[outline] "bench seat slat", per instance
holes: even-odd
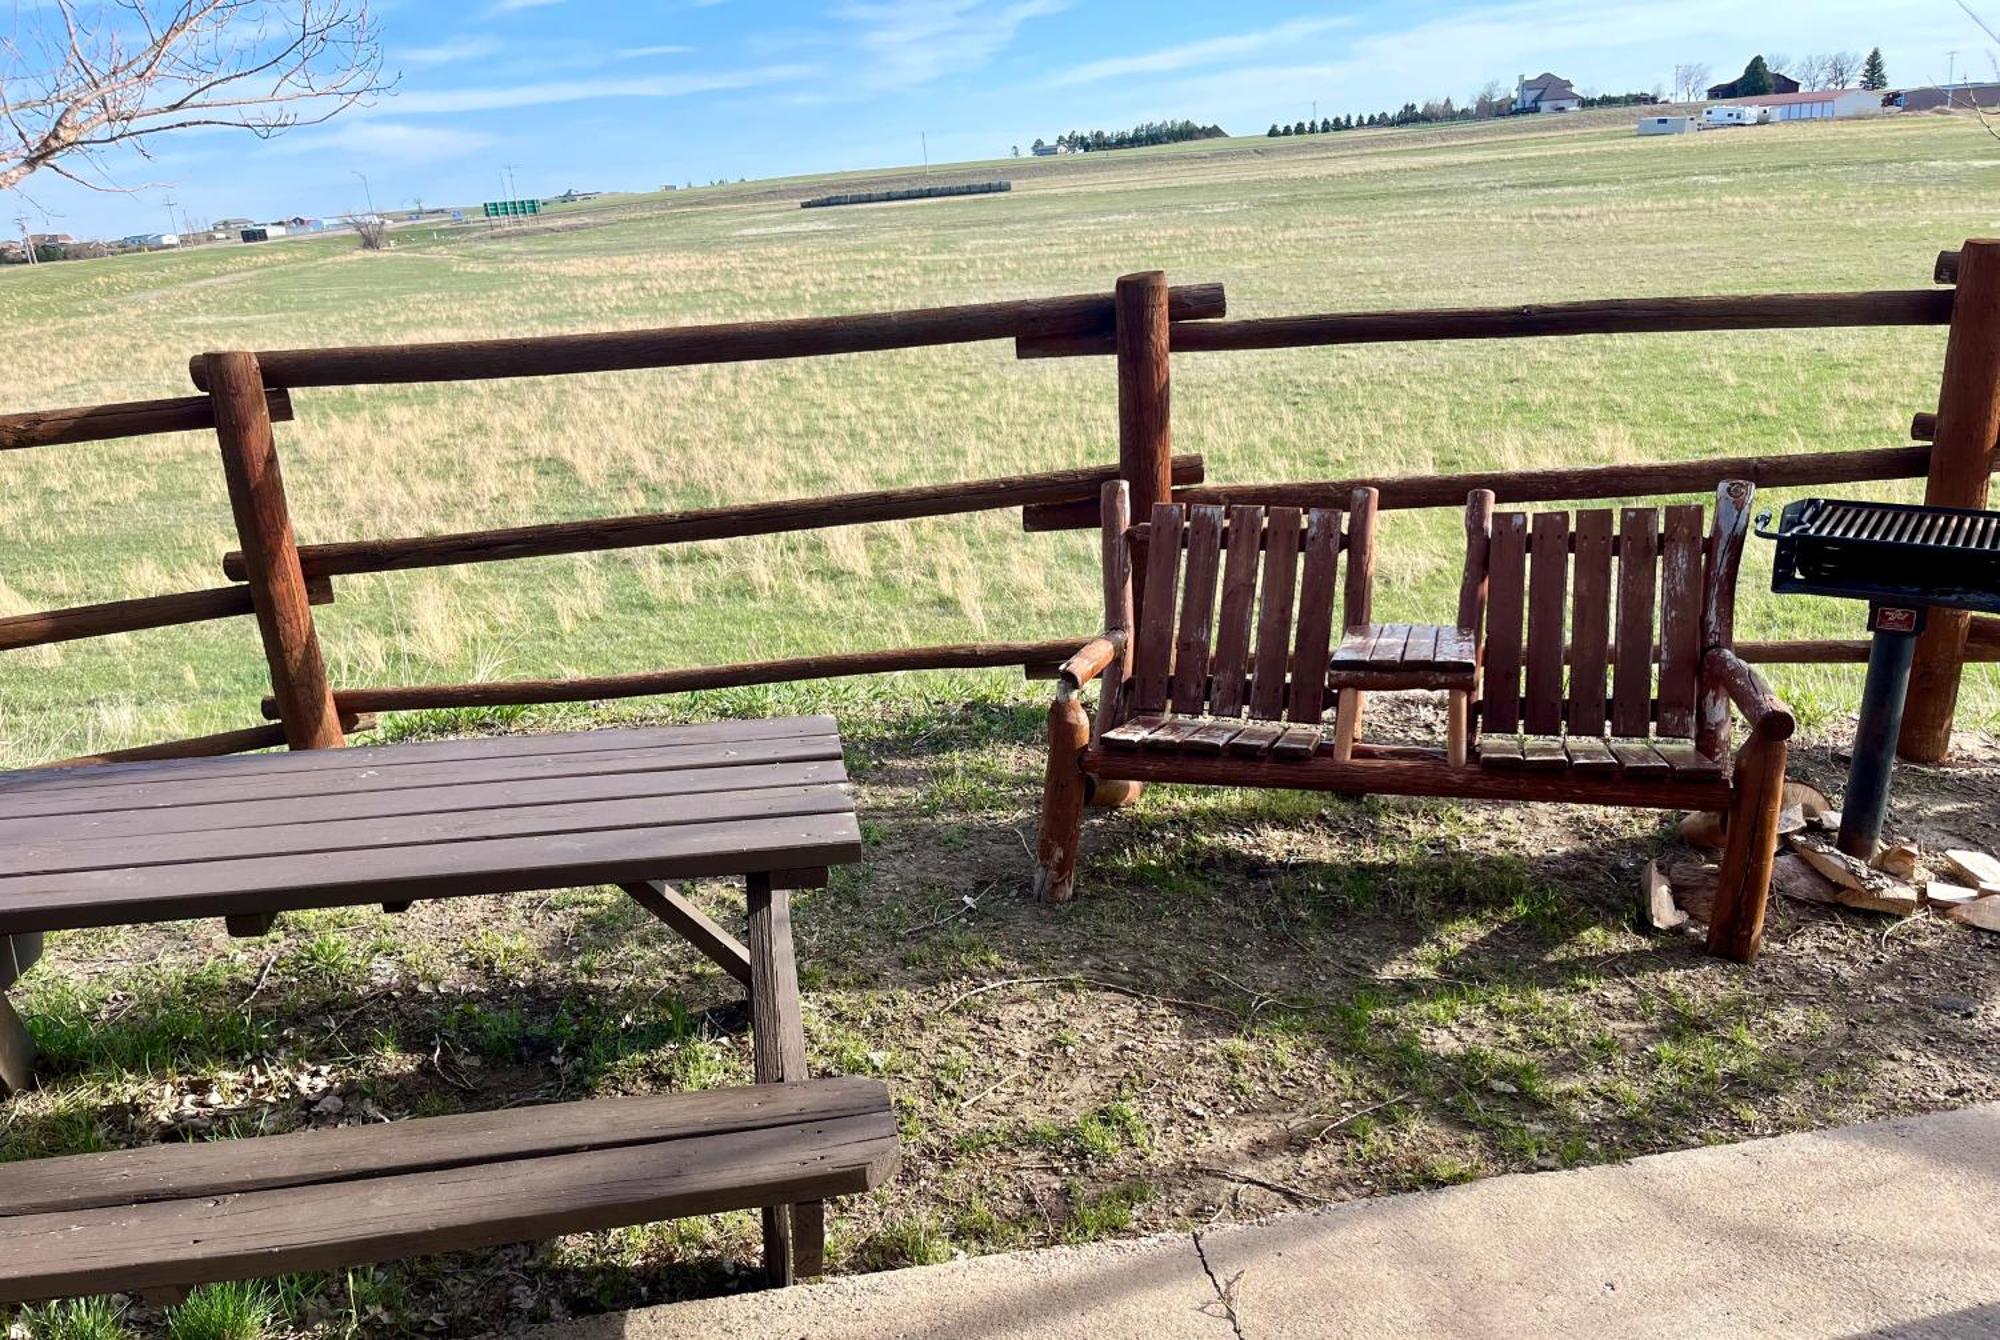
[[[305,751],[338,757],[342,766],[303,771],[282,769],[204,780],[160,779],[98,791],[76,788],[45,795],[4,796],[4,813],[10,817],[90,814],[121,810],[170,808],[253,800],[415,789],[545,777],[592,775],[611,772],[722,768],[839,757],[840,741],[831,734],[678,746],[630,746],[604,751],[562,751],[546,755],[513,754],[492,758],[457,758],[437,762],[411,761],[387,769],[373,765],[369,748]],[[299,754],[255,756],[275,764]]]
[[[9,871],[23,868],[13,858],[19,849],[57,844],[72,848],[86,841],[120,841],[133,846],[131,839],[222,830],[250,830],[293,825],[308,827],[339,821],[514,808],[523,806],[736,792],[771,786],[837,784],[847,780],[843,764],[835,758],[712,769],[636,770],[424,788],[314,796],[304,805],[297,797],[12,820],[0,818],[0,861]]]
[[[809,784],[740,790],[521,805],[430,814],[390,816],[160,835],[139,842],[120,836],[53,843],[0,846],[0,892],[32,877],[135,867],[160,867],[224,861],[253,864],[270,857],[312,854],[346,857],[387,849],[647,827],[670,827],[733,820],[839,812],[853,805],[847,790],[839,784]]]
[[[148,1204],[0,1219],[0,1303],[54,1296],[183,1286],[216,1280],[326,1269],[734,1209],[814,1200],[869,1190],[893,1168],[898,1152],[894,1118],[886,1111],[816,1122],[390,1176]]]
[[[158,1144],[129,1149],[0,1164],[0,1226],[10,1218],[212,1196],[404,1173],[829,1120],[889,1110],[886,1088],[876,1079],[837,1077],[796,1084],[747,1086],[692,1092],[607,1098],[235,1139]]]
[[[836,720],[828,715],[726,721],[685,726],[618,728],[551,734],[526,734],[360,746],[344,749],[107,764],[55,772],[34,770],[0,773],[0,792],[12,798],[64,790],[165,781],[175,785],[252,773],[265,778],[277,773],[363,766],[376,768],[457,760],[640,748],[654,749],[838,734]]]
[[[796,816],[377,849],[334,862],[315,854],[0,879],[0,934],[377,902],[739,874],[747,870],[791,871],[854,862],[862,856],[859,827],[849,801],[839,812]]]

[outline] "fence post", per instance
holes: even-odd
[[[1154,504],[1171,500],[1171,438],[1168,280],[1162,270],[1125,275],[1116,281],[1115,296],[1120,462],[1120,474],[1130,487],[1131,516],[1135,522],[1149,520]],[[1144,572],[1144,555],[1134,554],[1135,571]],[[1144,590],[1135,591],[1135,605],[1143,607]]]
[[[206,353],[205,367],[228,494],[274,694],[290,749],[337,748],[345,743],[319,645],[286,500],[267,399],[255,355],[241,352]]]
[[[1929,505],[1974,508],[1986,506],[1997,438],[2000,434],[2000,240],[1968,240],[1957,254],[1955,269],[1941,256],[1936,275],[1945,282],[1955,277],[1957,285],[1945,357],[1925,501]],[[1916,646],[1898,752],[1904,760],[1931,764],[1946,757],[1962,673],[1970,615],[1963,611],[1933,610]]]

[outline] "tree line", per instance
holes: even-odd
[[[1298,121],[1291,124],[1273,123],[1266,134],[1271,138],[1334,132],[1359,128],[1394,127],[1479,120],[1514,114],[1513,101],[1494,83],[1476,94],[1471,102],[1461,105],[1448,96],[1419,104],[1412,101],[1393,111]],[[1580,98],[1582,107],[1649,105],[1662,101],[1658,93],[1632,92],[1620,94],[1593,95]]]
[[[1073,131],[1056,137],[1055,146],[1061,152],[1093,152],[1227,137],[1227,132],[1214,123],[1205,126],[1191,120],[1183,119],[1173,121],[1147,122],[1126,130],[1111,131],[1095,130],[1089,132]],[[1047,149],[1046,143],[1039,138],[1033,143],[1036,150]]]
[[[1775,75],[1791,78],[1805,91],[1837,90],[1854,86],[1866,91],[1885,91],[1890,87],[1885,63],[1879,46],[1871,49],[1865,57],[1846,50],[1795,58],[1784,54],[1754,55],[1735,82],[1739,96],[1760,96],[1775,92]],[[1706,63],[1690,62],[1674,66],[1675,101],[1690,102],[1702,100],[1711,84],[1711,69]]]

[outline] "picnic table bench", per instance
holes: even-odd
[[[861,841],[833,720],[817,717],[543,736],[515,736],[0,775],[0,989],[34,962],[42,931],[222,916],[235,934],[261,934],[285,910],[378,903],[398,911],[421,899],[616,884],[750,989],[754,1088],[583,1102],[207,1144],[177,1145],[0,1165],[0,1302],[131,1289],[172,1292],[201,1282],[344,1265],[737,1208],[763,1208],[768,1272],[778,1284],[820,1271],[824,1197],[873,1188],[896,1164],[896,1131],[885,1088],[871,1081],[808,1079],[787,890],[825,885],[829,865],[858,860]],[[729,876],[747,879],[747,946],[668,886],[666,880]],[[30,1084],[32,1051],[24,1024],[0,994],[0,1077],[12,1089]]]

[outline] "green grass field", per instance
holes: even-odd
[[[1105,289],[1120,272],[1163,266],[1179,281],[1224,280],[1235,315],[1647,295],[1921,286],[1937,249],[1989,229],[2000,154],[1975,124],[1936,117],[1639,140],[1625,116],[1211,144],[1009,165],[1018,189],[1003,197],[802,213],[788,184],[755,184],[619,201],[555,216],[591,224],[532,236],[406,229],[390,254],[361,254],[347,237],[0,272],[0,316],[11,336],[0,404],[20,408],[186,393],[185,358],[200,349],[429,340],[856,311]],[[419,533],[980,476],[1103,461],[1116,454],[1110,362],[1017,363],[1004,343],[825,360],[501,383],[301,393],[299,422],[279,430],[301,535],[309,540]],[[1185,356],[1176,362],[1176,448],[1207,455],[1211,479],[1235,481],[1883,446],[1903,441],[1910,412],[1935,406],[1941,330],[1861,330],[1582,339]],[[1013,514],[353,580],[322,624],[338,683],[357,684],[626,670],[917,642],[1063,635],[1096,627],[1089,537],[1024,537]],[[0,614],[212,584],[230,529],[211,443],[191,436],[20,453],[0,462]],[[0,763],[246,724],[264,684],[248,621],[14,653],[0,669]],[[1443,512],[1394,515],[1384,537],[1383,607],[1404,618],[1448,609],[1457,522]],[[1751,600],[1743,635],[1855,634],[1857,610],[1828,602]],[[1853,672],[1809,670],[1779,676],[1809,715],[1847,709]],[[2000,709],[1992,671],[1974,672],[1962,725],[1991,725]]]

